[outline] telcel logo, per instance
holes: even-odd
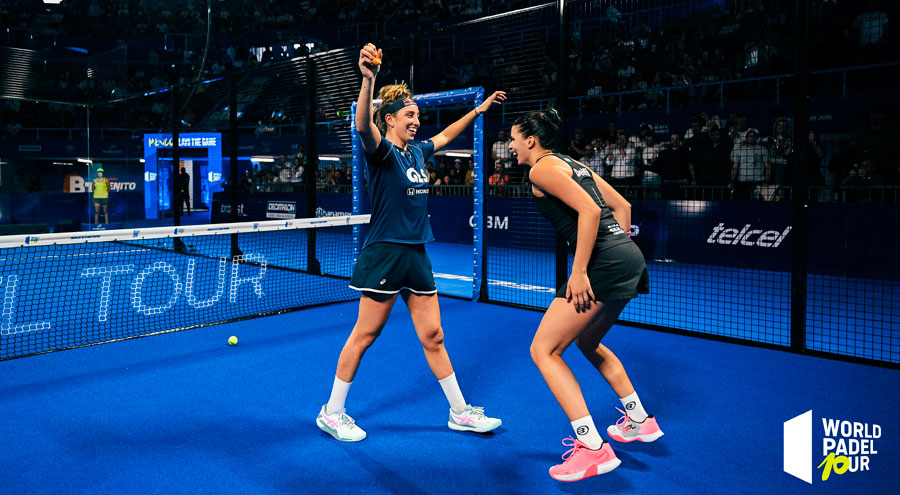
[[[766,248],[777,248],[784,240],[792,229],[789,225],[782,231],[772,230],[766,231],[755,229],[751,230],[751,224],[745,224],[741,230],[733,228],[726,228],[724,223],[719,223],[713,230],[706,242],[710,244],[717,243],[723,245],[731,245],[756,246]]]

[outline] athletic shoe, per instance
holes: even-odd
[[[470,431],[480,433],[484,433],[494,430],[502,424],[501,420],[497,418],[492,418],[485,416],[483,407],[474,407],[467,404],[465,409],[462,413],[458,414],[451,409],[449,413],[448,427],[453,430],[460,431]]]
[[[366,432],[356,425],[354,419],[347,415],[344,408],[332,414],[326,414],[326,406],[323,405],[317,417],[316,422],[320,429],[329,434],[339,441],[350,442],[355,442],[363,440],[366,436]]]
[[[608,442],[604,442],[601,448],[597,450],[590,449],[582,442],[571,437],[562,440],[563,446],[573,447],[562,456],[564,462],[549,469],[550,476],[559,481],[576,481],[612,471],[619,466],[621,462],[616,456]]]
[[[607,430],[610,437],[620,442],[631,442],[635,440],[645,442],[652,442],[664,435],[659,427],[655,417],[650,415],[642,422],[633,421],[623,410],[617,408],[623,415],[614,425],[610,425]]]

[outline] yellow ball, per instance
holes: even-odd
[[[236,336],[231,336],[228,340],[229,345],[235,346],[238,342],[238,340]]]

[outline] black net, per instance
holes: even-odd
[[[367,218],[342,217],[325,222],[291,221],[233,225],[216,225],[78,234],[52,234],[4,238],[0,254],[5,268],[0,283],[4,300],[0,324],[0,359],[4,359],[223,322],[316,305],[355,299],[359,294],[347,287],[353,264],[354,241],[351,223],[366,222]],[[311,258],[308,240],[314,232],[317,250]]]

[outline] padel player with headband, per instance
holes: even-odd
[[[622,442],[655,440],[663,435],[654,417],[646,413],[620,361],[601,341],[630,299],[649,292],[649,278],[642,253],[630,238],[631,213],[629,203],[612,187],[589,168],[567,156],[552,151],[559,139],[560,117],[555,110],[528,113],[517,119],[512,127],[510,149],[516,153],[519,164],[531,166],[529,176],[538,209],[574,251],[572,271],[567,283],[561,287],[544,315],[531,345],[531,355],[553,394],[568,417],[577,437],[563,440],[563,445],[572,448],[563,455],[564,462],[550,468],[550,476],[561,481],[575,481],[614,470],[620,462],[607,442],[602,441],[591,417],[577,380],[562,358],[563,351],[574,341],[583,354],[599,371],[621,400],[624,410],[619,421],[606,430],[612,438]]]
[[[506,99],[503,91],[492,93],[484,102],[429,140],[414,141],[419,125],[419,108],[404,83],[382,87],[379,92],[380,104],[372,119],[374,84],[383,52],[370,43],[361,49],[358,65],[363,75],[355,122],[366,157],[366,172],[371,204],[371,218],[367,237],[350,282],[352,288],[361,291],[358,319],[340,355],[330,400],[321,409],[317,417],[317,425],[339,441],[360,441],[367,435],[345,411],[345,400],[364,353],[377,340],[400,293],[408,308],[428,363],[451,405],[448,427],[459,431],[488,432],[500,426],[501,420],[486,416],[482,407],[472,407],[464,400],[444,344],[438,300],[430,261],[423,246],[434,239],[426,209],[429,187],[425,163],[437,151],[452,141],[474,121],[477,116]]]

